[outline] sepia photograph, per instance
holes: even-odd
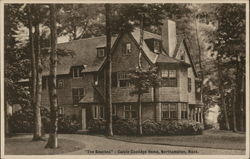
[[[76,1],[46,2],[27,1],[20,2],[2,0],[1,5],[1,113],[1,158],[22,157],[65,157],[76,158],[115,157],[119,158],[130,157],[144,158],[150,156],[155,158],[184,157],[212,158],[219,156],[227,158],[249,158],[249,22],[249,4],[248,0],[236,1],[189,1],[182,2],[174,1],[143,2],[103,1]]]

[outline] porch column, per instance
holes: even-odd
[[[194,120],[196,121],[197,109],[198,108],[194,108]]]
[[[203,108],[201,108],[201,123],[203,123]]]
[[[193,108],[191,108],[190,113],[190,120],[193,120]]]
[[[178,120],[181,120],[181,104],[183,103],[177,103],[177,107],[178,117],[177,116]]]
[[[200,108],[197,108],[198,121],[199,123],[200,121]]]
[[[189,104],[187,104],[187,119],[190,120],[190,111]]]

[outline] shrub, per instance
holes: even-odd
[[[130,119],[118,119],[120,120],[116,120],[113,124],[113,128],[114,134],[119,135],[136,135],[137,133],[137,124],[136,120]]]
[[[88,123],[88,129],[90,133],[100,134],[101,133],[105,133],[106,127],[106,121],[102,119],[91,119]]]
[[[151,135],[149,136],[155,135],[159,135],[161,130],[161,124],[156,122],[152,120],[146,120],[142,123],[143,135]]]
[[[161,135],[191,135],[202,134],[204,128],[203,124],[193,121],[186,120],[176,121],[171,121],[163,120],[161,123]]]
[[[69,116],[64,116],[60,115],[58,119],[58,132],[61,133],[76,133],[77,130],[79,130],[81,125],[80,125],[79,121],[78,121],[74,119]]]
[[[32,133],[34,129],[34,117],[33,110],[30,108],[23,108],[13,113],[9,120],[11,128],[12,133]],[[47,109],[43,107],[41,107],[41,113],[42,121],[42,125],[46,132],[48,131],[49,125],[47,124],[49,119],[49,113]]]

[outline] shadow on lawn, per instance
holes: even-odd
[[[28,136],[17,135],[17,136],[10,138],[6,138],[5,141],[5,155],[53,155],[76,151],[84,148],[86,146],[85,145],[79,142],[74,141],[66,139],[60,139],[60,137],[59,136],[58,143],[59,147],[56,149],[46,149],[45,146],[47,142],[47,137],[46,139],[45,137],[46,141],[32,141],[32,140],[31,136],[27,137]]]

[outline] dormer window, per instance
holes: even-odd
[[[81,73],[81,68],[79,67],[74,67],[73,66],[72,71],[73,78],[77,78],[80,77]]]
[[[101,57],[100,58],[105,56],[105,48],[97,48],[97,57]]]
[[[180,52],[180,60],[185,61],[185,52],[186,51],[182,50]]]
[[[131,47],[131,43],[126,43],[125,46],[124,54],[127,55],[129,55],[131,53],[132,49]]]
[[[154,52],[156,53],[160,53],[160,41],[156,40],[154,40]]]

